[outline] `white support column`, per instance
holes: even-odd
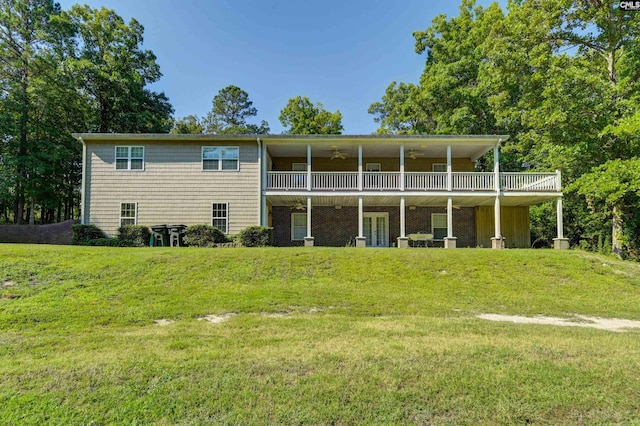
[[[457,237],[454,237],[453,232],[453,203],[452,198],[453,197],[449,196],[447,202],[447,236],[444,240],[444,248],[456,248]]]
[[[563,202],[561,197],[560,196],[557,200],[557,237],[558,239],[562,239],[564,238],[563,231]]]
[[[363,164],[362,166],[363,159],[362,146],[361,143],[358,147],[358,190],[361,191],[363,190]]]
[[[499,155],[499,145],[494,146],[494,178],[495,182],[494,183],[495,189],[498,193],[499,195],[500,189],[500,176]]]
[[[499,147],[501,139],[494,148],[494,183],[496,194],[494,209],[495,236],[492,239],[492,248],[497,249],[505,248],[504,238],[501,233],[501,217],[500,194],[500,177],[499,154]]]
[[[356,238],[356,247],[366,247],[366,240],[364,236],[363,227],[363,197],[361,194],[358,198],[358,235]]]
[[[566,238],[564,238],[563,225],[563,202],[562,197],[557,197],[557,238],[554,239],[554,249],[569,249],[569,240]]]
[[[494,217],[495,235],[492,239],[492,248],[497,249],[501,249],[505,247],[504,243],[504,239],[501,233],[501,212],[500,197],[497,195],[495,199],[494,208]]]
[[[311,177],[312,169],[311,146],[309,143],[307,146],[307,191],[311,191],[312,186],[311,183],[312,175]]]
[[[404,145],[401,145],[400,148],[400,190],[404,192],[405,186],[405,152]],[[404,202],[404,198],[402,198],[403,203]],[[404,235],[401,236],[404,237]]]
[[[447,145],[447,189],[448,191],[452,191],[452,149],[451,145]]]
[[[260,215],[261,222],[261,226],[265,227],[268,226],[268,215],[267,198],[265,193],[266,189],[267,181],[267,164],[268,162],[266,145],[263,141],[261,149],[261,176],[262,186],[260,191],[261,201],[261,217]]]
[[[310,247],[314,246],[314,239],[312,236],[312,227],[311,229],[312,221],[312,197],[307,195],[307,206],[306,210],[307,218],[307,231],[306,236],[304,239],[304,244],[306,247]]]
[[[404,194],[400,198],[400,235],[397,240],[397,244],[398,248],[409,248],[408,240],[409,240],[406,236],[406,208],[405,204],[406,204]]]
[[[402,238],[406,237],[406,222],[405,201],[405,196],[401,196],[400,201],[400,237]]]

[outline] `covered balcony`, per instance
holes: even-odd
[[[266,177],[266,189],[278,191],[300,190],[317,191],[471,191],[496,191],[495,172],[452,172],[450,188],[448,173],[444,172],[313,172],[269,171]],[[507,173],[501,172],[499,176],[499,189],[503,191],[536,192],[554,192],[560,189],[560,177],[559,172],[553,173]]]

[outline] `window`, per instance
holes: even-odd
[[[202,170],[209,170],[218,171],[229,170],[235,171],[239,170],[239,147],[214,147],[206,146],[202,148]]]
[[[212,225],[220,230],[225,234],[228,234],[228,203],[212,203]]]
[[[447,164],[445,163],[433,163],[432,166],[432,171],[435,172],[442,172],[446,173],[447,171]]]
[[[367,172],[380,172],[381,170],[381,164],[379,163],[366,163],[365,170]]]
[[[437,213],[433,213],[431,216],[432,229],[433,239],[436,240],[443,240],[447,235],[447,214]]]
[[[137,225],[137,203],[121,203],[120,214],[120,226],[131,225]]]
[[[307,170],[307,163],[292,163],[292,171],[297,172],[306,172]]]
[[[140,146],[116,146],[115,151],[115,160],[116,170],[144,170],[144,147]]]
[[[291,223],[292,223],[291,239],[294,241],[302,240],[306,237],[307,215],[306,213],[292,213]]]

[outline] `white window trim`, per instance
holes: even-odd
[[[136,202],[121,202],[119,206],[120,211],[119,212],[119,227],[126,226],[122,224],[122,220],[125,219],[131,219],[131,217],[123,217],[122,214],[122,208],[124,204],[133,204],[135,205],[134,214],[134,218],[133,216],[134,221],[133,225],[137,225],[138,213],[138,203]]]
[[[382,172],[381,163],[378,162],[374,163],[368,162],[370,163],[365,163],[365,171],[368,172]],[[370,166],[376,167],[378,169],[376,170],[369,170]]]
[[[297,172],[306,172],[307,170],[307,163],[305,162],[296,162],[292,163],[292,171]],[[301,168],[301,170],[296,170],[296,166],[300,167]],[[301,167],[299,166],[303,166]]]
[[[444,216],[445,220],[445,224],[447,220],[447,214],[445,213],[432,213],[431,216],[431,232],[434,237],[433,241],[444,241],[444,238],[439,239],[435,238],[436,233],[435,232],[434,221],[434,217],[437,216]],[[445,229],[446,232],[447,230],[447,226],[443,227],[436,227],[439,229]]]
[[[214,222],[215,219],[219,220],[224,218],[226,226],[226,229],[222,229],[218,228],[219,229],[226,235],[229,233],[229,203],[227,202],[212,202],[211,207],[211,225],[215,227]],[[226,217],[215,217],[213,216],[214,212],[214,205],[216,204],[220,204],[225,205],[225,209]]]
[[[239,171],[240,163],[240,150],[239,146],[201,146],[201,170],[205,172],[235,172]],[[218,169],[204,169],[204,163],[205,159],[204,156],[204,152],[206,148],[219,148],[220,150],[232,148],[237,149],[238,155],[237,161],[237,165],[235,169],[223,169],[223,160],[220,155],[218,159]]]
[[[307,219],[306,217],[307,213],[302,213],[298,212],[300,213],[291,213],[291,241],[303,241],[305,237],[298,239],[295,238],[294,225],[294,216],[297,215],[302,215],[305,217],[304,226],[305,231],[305,235],[306,237],[307,227]]]
[[[126,172],[124,171],[140,172],[145,170],[145,146],[137,146],[119,145],[114,147],[114,169],[117,171],[121,171]],[[142,169],[131,169],[132,155],[131,157],[132,148],[142,148]],[[117,160],[119,159],[117,154],[119,148],[127,148],[127,169],[117,169]],[[135,159],[139,159],[137,156]],[[120,158],[121,159],[125,158]]]

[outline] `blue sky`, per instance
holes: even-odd
[[[192,114],[203,116],[210,110],[213,96],[222,88],[234,84],[247,91],[259,113],[254,122],[269,121],[272,133],[280,133],[283,129],[277,118],[290,97],[307,96],[313,103],[320,102],[330,111],[341,110],[345,134],[369,134],[378,127],[367,110],[371,103],[380,100],[387,86],[393,81],[417,82],[424,66],[425,57],[414,53],[413,31],[425,29],[437,14],[458,15],[459,2],[423,0],[325,0],[321,2],[298,0],[87,0],[83,2],[95,8],[103,6],[114,10],[127,21],[134,16],[145,28],[143,48],[153,50],[164,76],[151,87],[157,91],[164,91],[174,107],[176,118]],[[76,1],[58,0],[63,9],[69,9]],[[488,5],[490,1],[478,0],[477,4]]]

